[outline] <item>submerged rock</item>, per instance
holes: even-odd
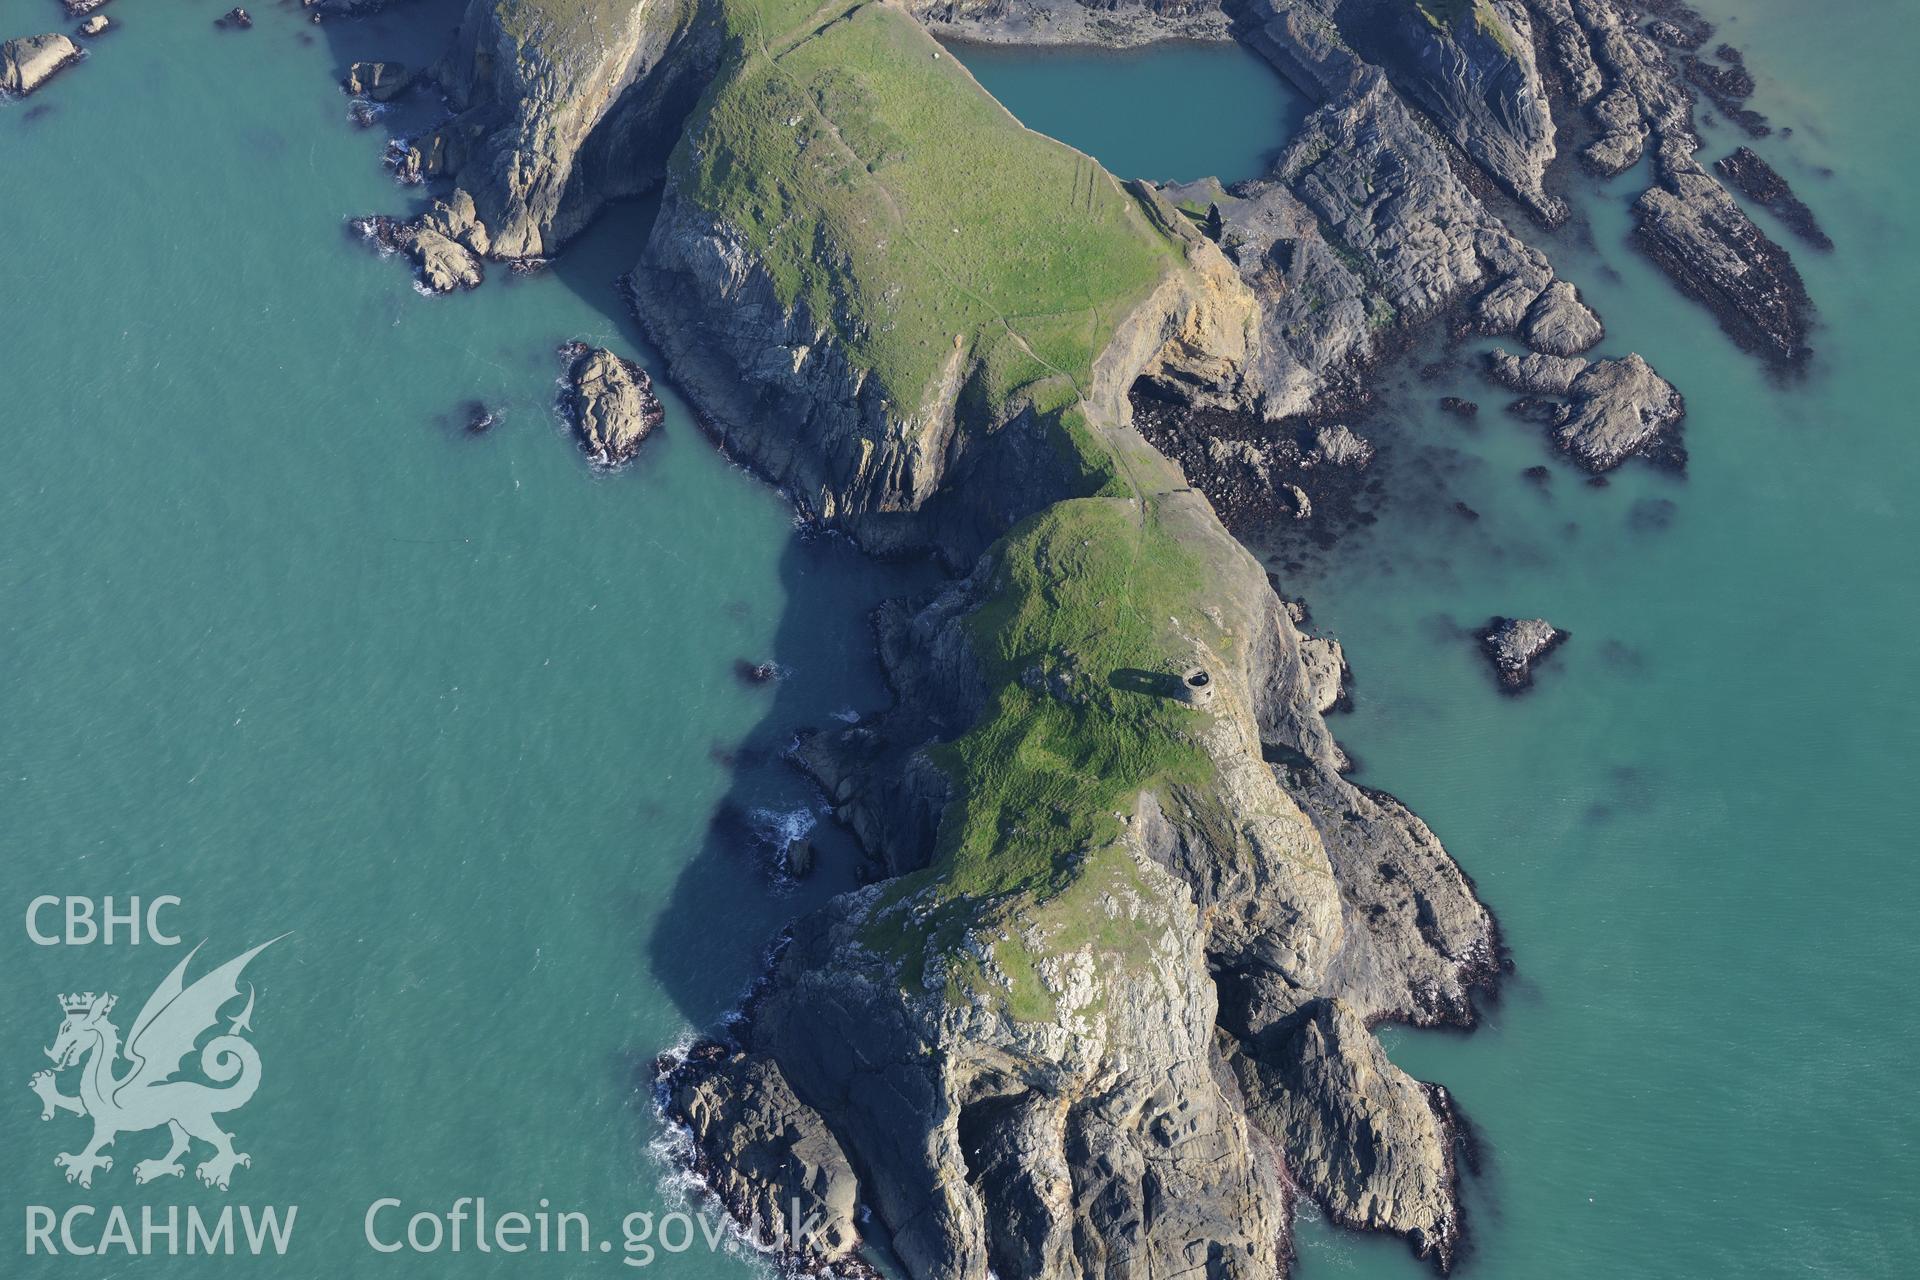
[[[215,20],[215,25],[222,29],[244,30],[252,28],[253,20],[247,9],[235,7],[219,18]]]
[[[42,35],[17,38],[0,44],[0,93],[15,96],[25,96],[37,90],[56,74],[79,61],[83,55],[79,47],[64,34],[51,33]]]
[[[1832,250],[1833,242],[1819,225],[1812,211],[1794,192],[1786,179],[1750,148],[1743,146],[1715,163],[1715,169],[1745,195],[1768,209],[1804,241],[1823,251]]]
[[[779,667],[771,661],[755,662],[743,658],[735,660],[734,669],[736,677],[746,684],[757,685],[769,683],[777,679],[781,673]]]
[[[575,341],[561,347],[561,356],[569,362],[563,406],[590,457],[598,466],[615,467],[631,459],[648,435],[664,420],[664,410],[652,389],[651,377],[639,366],[608,351]]]
[[[1532,685],[1532,666],[1543,659],[1568,638],[1568,633],[1560,630],[1543,618],[1517,619],[1495,616],[1478,635],[1481,646],[1493,665],[1503,689],[1515,693],[1524,691]]]

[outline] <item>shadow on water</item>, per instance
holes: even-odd
[[[729,785],[706,825],[699,850],[681,869],[666,904],[630,898],[632,919],[658,918],[650,932],[634,937],[635,963],[694,1028],[714,1028],[763,970],[768,948],[787,925],[859,882],[860,852],[852,836],[825,816],[825,796],[792,764],[788,753],[799,734],[882,708],[890,701],[874,648],[870,617],[881,600],[919,593],[937,578],[930,565],[878,564],[839,537],[810,535],[796,529],[780,556],[778,590],[771,598],[725,600],[724,611],[740,620],[778,615],[767,652],[716,655],[730,664],[774,663],[780,678],[741,685],[765,703],[758,721],[741,739],[710,742],[709,755],[729,770]],[[647,341],[619,284],[637,260],[658,207],[657,196],[615,202],[542,270],[610,322],[620,347],[652,373],[668,404],[668,430],[688,437],[698,431],[689,409],[675,396],[661,356]],[[419,0],[366,18],[322,23],[338,78],[359,60],[395,60],[430,67],[451,41],[464,7],[458,0]],[[417,90],[392,105],[368,133],[375,138],[410,135],[435,126],[448,109],[438,94]],[[490,263],[487,280],[472,300],[504,306],[525,281]],[[425,207],[436,189],[396,186],[385,212],[405,215]],[[811,873],[798,880],[787,871],[787,849],[802,841],[812,854]],[[633,1062],[640,1070],[664,1045],[635,1045]],[[733,590],[722,572],[713,584],[717,595]],[[554,346],[580,334],[554,333]],[[663,731],[636,723],[634,734]]]

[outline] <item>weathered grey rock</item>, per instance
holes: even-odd
[[[1316,427],[1308,457],[1313,464],[1360,469],[1366,467],[1374,458],[1374,449],[1370,442],[1356,434],[1344,425],[1335,424]]]
[[[1496,616],[1491,618],[1477,638],[1493,666],[1503,689],[1510,692],[1521,692],[1532,686],[1532,665],[1542,660],[1568,638],[1568,633],[1559,630],[1543,618],[1517,619]]]
[[[33,93],[56,74],[80,60],[83,52],[66,36],[56,32],[43,35],[19,38],[0,43],[0,93],[21,97]]]
[[[1522,339],[1536,351],[1564,357],[1579,355],[1595,346],[1605,334],[1599,318],[1580,299],[1574,286],[1564,281],[1555,281],[1540,294],[1527,313],[1521,335]]]
[[[1229,40],[1231,23],[1220,0],[1110,0],[1096,5],[1077,0],[914,0],[908,6],[929,30],[941,38],[1018,45],[1071,44],[1123,48],[1164,40]]]
[[[473,289],[483,282],[483,273],[479,260],[469,249],[428,226],[420,226],[414,231],[413,250],[423,280],[433,292],[446,293],[457,289]]]
[[[1393,1064],[1354,1012],[1337,1000],[1314,1001],[1292,1022],[1271,1029],[1236,1053],[1233,1062],[1254,1121],[1282,1142],[1289,1155],[1289,1173],[1343,1225],[1404,1235],[1419,1256],[1432,1258],[1444,1271],[1451,1263],[1461,1235],[1448,1107],[1443,1092],[1415,1081]]]
[[[709,1042],[697,1046],[678,1059],[662,1059],[665,1110],[685,1128],[693,1146],[693,1170],[732,1213],[757,1245],[788,1261],[837,1264],[847,1260],[860,1241],[855,1217],[859,1182],[843,1150],[817,1112],[798,1101],[776,1062],[764,1056],[733,1053]],[[816,1224],[808,1239],[793,1238],[810,1223]]]
[[[1590,362],[1578,358],[1539,354],[1519,356],[1500,350],[1494,350],[1487,355],[1488,369],[1495,380],[1512,389],[1550,395],[1567,395],[1576,379],[1590,367]]]
[[[507,260],[550,256],[586,226],[608,201],[640,194],[658,185],[683,119],[710,78],[719,53],[718,26],[698,7],[643,3],[611,7],[591,24],[591,38],[583,38],[575,10],[559,6],[501,5],[492,0],[471,0],[451,48],[432,73],[459,111],[441,130],[440,171],[468,190],[490,238],[489,256]]]
[[[1799,274],[1786,251],[1764,234],[1725,190],[1683,150],[1663,143],[1660,162],[1661,184],[1650,188],[1634,203],[1639,219],[1634,242],[1689,294],[1704,304],[1739,345],[1785,367],[1800,364],[1810,354],[1806,342],[1811,305]]]
[[[62,0],[63,7],[69,18],[79,17],[91,13],[105,5],[109,0]]]
[[[413,85],[416,75],[404,63],[377,61],[359,61],[351,64],[347,75],[342,82],[343,89],[350,95],[367,97],[378,102],[389,102],[398,97]]]
[[[1535,61],[1531,16],[1519,0],[1469,0],[1465,3],[1424,7],[1392,0],[1337,0],[1316,7],[1326,9],[1340,39],[1360,58],[1383,69],[1397,90],[1432,121],[1438,130],[1539,220],[1554,225],[1567,215],[1565,202],[1544,190],[1544,177],[1555,155],[1554,127],[1548,98]],[[1261,0],[1254,11],[1282,9],[1282,0]],[[1310,20],[1311,10],[1301,4],[1302,15]]]
[[[1584,86],[1576,99],[1587,106],[1599,134],[1581,153],[1590,167],[1609,177],[1627,170],[1652,147],[1655,182],[1636,201],[1635,244],[1685,291],[1709,308],[1735,342],[1781,366],[1795,366],[1806,360],[1812,305],[1788,252],[1768,238],[1694,157],[1699,145],[1693,122],[1693,97],[1665,52],[1636,22],[1637,14],[1617,0],[1531,0],[1551,31],[1548,43],[1567,78]]]
[[[1311,701],[1315,710],[1324,715],[1340,707],[1346,700],[1345,686],[1349,675],[1343,649],[1338,640],[1324,637],[1301,637],[1300,656],[1304,676],[1311,689]]]
[[[568,363],[568,387],[563,397],[564,408],[592,462],[603,467],[615,467],[631,459],[645,439],[664,420],[664,410],[653,392],[650,376],[638,364],[624,359],[607,350],[575,342],[562,347],[561,355]]]
[[[1678,426],[1685,414],[1685,402],[1678,392],[1634,353],[1618,360],[1592,361],[1541,355],[1518,357],[1496,350],[1488,355],[1488,368],[1495,379],[1514,389],[1565,399],[1520,401],[1514,407],[1525,417],[1542,421],[1552,428],[1555,442],[1592,472],[1606,472],[1632,456],[1642,456],[1667,465],[1683,467],[1686,455],[1678,440]]]
[[[417,268],[421,284],[434,293],[446,293],[458,289],[473,289],[483,282],[484,272],[480,257],[430,223],[428,216],[404,222],[380,215],[349,219],[350,227],[385,253],[400,253],[410,258]]]
[[[462,189],[457,188],[444,199],[437,199],[422,219],[422,225],[463,246],[478,257],[486,257],[490,248],[490,239],[487,230],[478,220],[472,198]]]

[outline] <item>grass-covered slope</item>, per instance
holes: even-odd
[[[1198,654],[1226,649],[1207,596],[1220,583],[1214,543],[1194,537],[1180,475],[1095,402],[1095,366],[1126,318],[1186,265],[1190,241],[1087,156],[1021,126],[895,3],[813,6],[806,0],[719,0],[729,49],[672,162],[672,194],[743,245],[785,308],[804,310],[885,393],[893,423],[918,416],[959,378],[955,431],[984,436],[1025,410],[1053,435],[1072,492],[1016,525],[989,550],[985,595],[966,623],[989,692],[980,722],[932,754],[955,783],[930,866],[891,885],[865,933],[870,947],[898,962],[901,985],[916,991],[936,962],[954,999],[985,998],[1020,1019],[1052,1017],[1054,999],[1042,974],[1049,958],[1089,947],[1122,963],[1144,945],[1110,909],[1117,896],[1145,895],[1124,826],[1142,790],[1204,791],[1214,765],[1203,742],[1215,714],[1181,698],[1180,675]]]
[[[905,413],[918,408],[957,351],[970,355],[995,410],[1015,391],[1054,377],[1063,381],[1055,403],[1071,399],[1120,318],[1149,292],[1177,254],[1119,185],[1087,156],[1023,128],[901,8],[885,3],[811,5],[809,0],[720,0],[730,54],[674,161],[677,190],[741,232],[784,298],[832,321],[853,362],[873,373]]]

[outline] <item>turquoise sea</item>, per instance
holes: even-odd
[[[797,728],[884,705],[865,615],[927,576],[797,532],[779,497],[719,457],[669,392],[667,426],[626,472],[592,473],[552,416],[557,343],[584,337],[653,363],[614,293],[650,211],[621,207],[544,275],[432,300],[342,231],[345,216],[406,206],[377,163],[387,129],[355,130],[334,81],[354,56],[426,60],[456,10],[435,0],[318,30],[291,7],[261,7],[251,32],[216,32],[208,5],[126,6],[89,60],[31,100],[0,105],[0,475],[0,1029],[0,1275],[124,1274],[126,1260],[25,1256],[27,1206],[300,1206],[285,1259],[148,1258],[145,1275],[620,1275],[623,1214],[673,1208],[646,1090],[650,1057],[733,1003],[779,923],[851,881],[849,850],[823,823],[821,871],[797,887],[776,874],[773,844],[813,819],[816,800],[778,758]],[[1920,624],[1910,316],[1920,276],[1906,126],[1915,104],[1902,6],[1711,2],[1762,82],[1755,106],[1795,131],[1762,147],[1817,210],[1839,251],[1798,255],[1825,320],[1809,378],[1777,385],[1624,245],[1626,188],[1588,189],[1556,252],[1609,322],[1608,351],[1643,350],[1689,397],[1685,480],[1633,467],[1590,489],[1466,371],[1404,389],[1366,429],[1387,447],[1380,521],[1292,575],[1357,671],[1356,711],[1336,724],[1371,785],[1395,791],[1435,826],[1499,915],[1516,969],[1472,1036],[1386,1032],[1395,1059],[1456,1093],[1480,1139],[1466,1276],[1899,1276],[1911,1269],[1920,1174],[1908,985],[1919,961],[1911,788],[1920,685],[1906,651]],[[224,1197],[187,1179],[134,1187],[130,1167],[165,1143],[129,1135],[90,1191],[66,1185],[52,1158],[83,1141],[76,1117],[43,1122],[26,1084],[60,1023],[59,993],[114,990],[123,1027],[187,946],[35,946],[22,924],[34,896],[182,898],[162,920],[210,965],[289,930],[249,968],[265,1084],[230,1125],[253,1158]],[[1181,48],[1128,55],[961,53],[1015,113],[1131,176],[1249,176],[1297,118],[1298,100],[1242,52]],[[381,1256],[362,1237],[371,1202],[442,1211],[458,1196],[486,1196],[491,1212],[584,1211],[608,1254]],[[1573,633],[1528,699],[1500,698],[1460,628],[1493,613],[1543,613]],[[1303,1278],[1423,1275],[1401,1246],[1306,1221],[1299,1242]],[[650,1261],[675,1277],[748,1276],[753,1264],[697,1247]],[[52,0],[0,0],[5,35],[54,27]],[[1473,430],[1429,410],[1452,391],[1486,404]],[[786,678],[752,687],[733,673],[736,659],[778,660]],[[461,405],[477,398],[503,415],[485,436],[463,434]],[[1544,494],[1517,473],[1544,461],[1555,473]],[[1162,110],[1123,116],[1156,84]]]

